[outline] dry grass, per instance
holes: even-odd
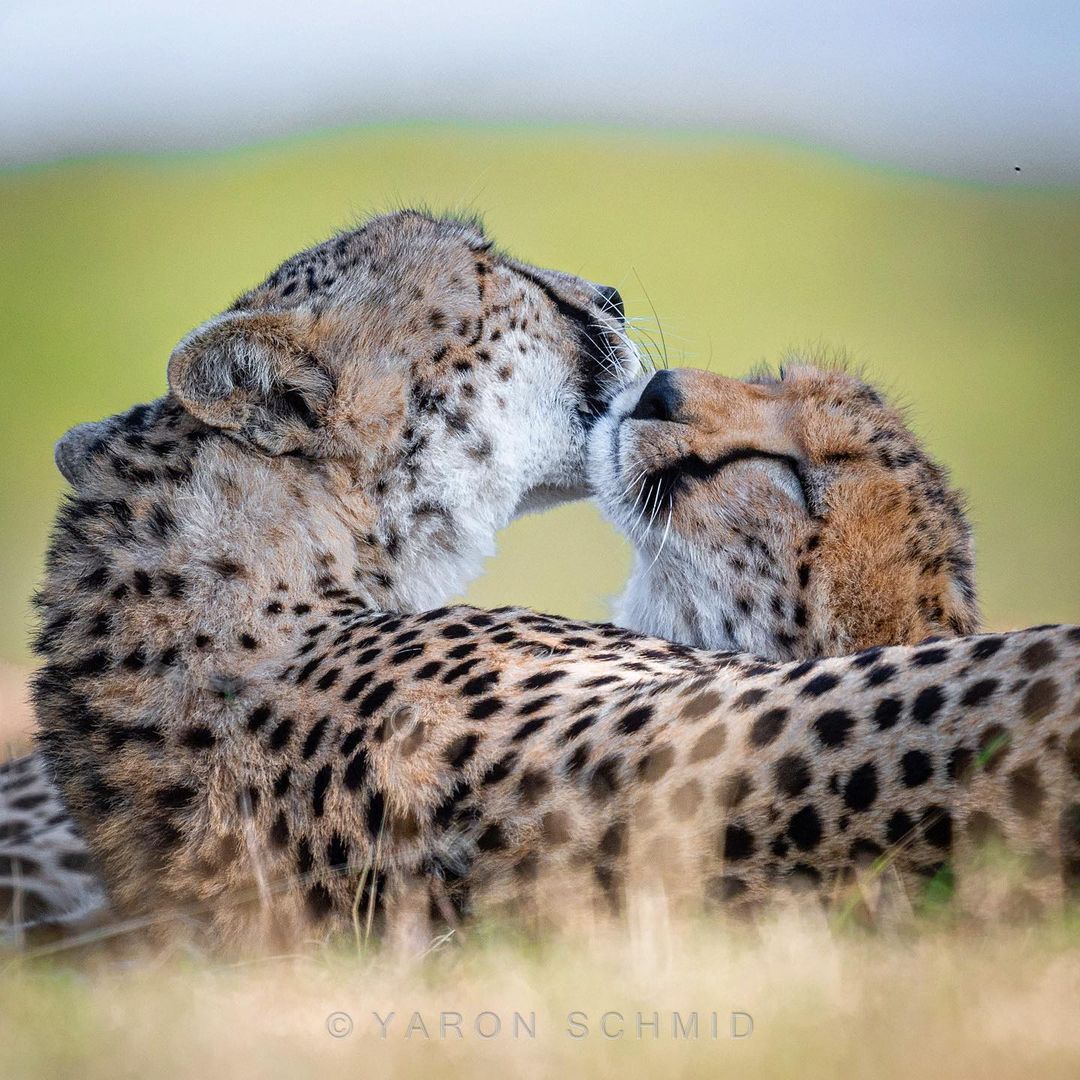
[[[918,1075],[1074,1077],[1080,1073],[1080,932],[1063,924],[975,933],[931,922],[898,936],[837,931],[809,911],[789,912],[751,930],[715,924],[672,927],[655,908],[652,917],[539,944],[491,934],[444,944],[426,956],[324,951],[305,957],[274,957],[229,966],[198,960],[95,961],[72,967],[13,960],[0,975],[0,1076],[192,1076],[500,1076],[907,1076]],[[674,1010],[685,1025],[696,1010],[698,1038],[673,1035]],[[753,1034],[732,1038],[732,1012],[752,1016]],[[350,1033],[333,1038],[326,1025],[333,1014],[337,1031]],[[461,1014],[461,1038],[454,1031],[454,1014]],[[742,1034],[748,1022],[741,1014],[734,1021]],[[389,1024],[383,1039],[376,1014]]]
[[[558,920],[565,929],[541,942],[488,925],[459,938],[358,949],[350,944],[229,964],[194,955],[0,954],[0,1077],[235,1076],[524,1076],[908,1076],[915,1074],[1010,1077],[1080,1076],[1080,911],[1033,926],[987,928],[959,923],[945,904],[920,904],[921,914],[872,933],[839,916],[830,921],[811,900],[754,924],[675,921],[660,898],[636,897],[621,924]],[[25,747],[29,724],[24,673],[0,667],[0,746]]]

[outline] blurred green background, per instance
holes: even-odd
[[[658,312],[672,361],[736,375],[799,346],[844,348],[880,384],[911,405],[915,425],[970,497],[986,623],[993,627],[1080,619],[1080,451],[1075,434],[1080,388],[1080,191],[972,186],[891,172],[789,144],[701,135],[399,124],[339,132],[228,152],[89,160],[0,172],[0,344],[6,386],[0,405],[0,599],[0,657],[25,661],[31,595],[62,481],[52,465],[52,443],[67,427],[160,395],[169,351],[182,334],[261,278],[283,257],[372,212],[410,204],[481,212],[499,243],[524,258],[619,286],[632,316]],[[630,565],[625,545],[589,505],[574,505],[515,523],[467,599],[479,604],[519,603],[576,616],[603,618]]]

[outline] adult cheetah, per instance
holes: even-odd
[[[494,533],[516,515],[585,494],[584,451],[586,432],[612,395],[639,366],[626,340],[618,291],[524,264],[496,251],[477,224],[406,212],[381,218],[297,256],[182,343],[170,363],[170,395],[109,421],[77,427],[57,445],[57,464],[75,488],[50,556],[39,650],[54,661],[43,676],[42,706],[53,700],[53,671],[91,673],[98,661],[159,685],[158,707],[213,687],[223,693],[273,663],[310,610],[415,610],[441,603],[464,587],[494,547]],[[101,906],[103,893],[71,821],[37,756],[0,765],[0,906],[14,922],[75,922]],[[151,723],[108,738],[160,748]],[[130,717],[150,703],[141,692],[124,710]],[[92,779],[75,804],[104,788]]]

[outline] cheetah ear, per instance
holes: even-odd
[[[57,442],[54,449],[54,458],[57,468],[68,482],[74,487],[78,486],[87,472],[89,464],[95,453],[101,448],[103,440],[109,429],[108,421],[97,421],[77,425],[64,434]]]
[[[173,352],[168,365],[168,387],[187,411],[207,424],[232,433],[271,455],[295,452],[321,455],[327,452],[325,422],[335,394],[335,380],[311,348],[308,326],[298,313],[240,312],[230,312],[208,321],[185,338]]]

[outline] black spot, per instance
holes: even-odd
[[[843,797],[845,805],[852,811],[862,811],[872,806],[876,799],[878,792],[878,782],[876,768],[872,762],[866,762],[852,772],[844,789]]]
[[[628,735],[638,731],[653,718],[653,710],[651,706],[642,706],[632,710],[624,715],[618,722],[617,729],[621,734]]]
[[[333,902],[329,892],[324,885],[317,883],[310,888],[307,895],[306,906],[311,917],[316,920],[325,919],[333,909]]]
[[[463,767],[474,755],[479,743],[479,735],[474,732],[457,737],[447,748],[445,755],[446,760],[450,767],[457,769]]]
[[[929,648],[931,649],[919,650],[914,653],[913,660],[914,666],[921,667],[934,666],[945,662],[949,656],[949,651],[944,648]]]
[[[313,813],[316,818],[322,817],[324,812],[325,796],[332,777],[332,767],[329,763],[319,769],[313,781],[312,800]]]
[[[874,664],[882,652],[882,646],[875,646],[860,651],[853,656],[851,660],[851,667],[858,669],[865,668]]]
[[[965,692],[961,700],[962,706],[971,708],[979,706],[992,696],[999,684],[998,679],[989,678],[974,682]]]
[[[329,869],[340,871],[348,866],[350,854],[350,845],[347,839],[335,832],[331,837],[327,845],[326,854],[326,861]]]
[[[814,659],[803,661],[796,665],[787,672],[784,678],[784,682],[791,682],[796,681],[811,671],[818,665],[819,661]]]
[[[1051,679],[1043,678],[1032,683],[1025,692],[1022,703],[1022,714],[1028,721],[1035,723],[1045,718],[1056,706],[1059,695],[1057,684]]]
[[[395,689],[395,683],[391,680],[387,680],[377,686],[364,697],[357,709],[357,715],[362,718],[370,717],[388,701]]]
[[[899,718],[901,710],[901,703],[899,699],[893,698],[885,698],[878,702],[874,715],[874,722],[881,731],[890,728],[896,724]]]
[[[1057,656],[1057,652],[1052,643],[1045,638],[1034,642],[1025,648],[1020,655],[1021,663],[1030,671],[1036,671],[1046,666],[1055,660]]]
[[[767,695],[767,691],[763,688],[753,688],[744,692],[732,702],[732,707],[737,711],[745,711],[762,701]]]
[[[521,689],[526,691],[539,689],[550,685],[560,680],[566,676],[566,671],[557,669],[555,670],[540,672],[525,679],[519,684]]]
[[[849,858],[854,862],[858,862],[864,859],[875,859],[883,854],[883,850],[881,846],[875,842],[863,838],[859,838],[852,842],[849,849]]]
[[[800,690],[800,695],[816,697],[820,696],[837,686],[840,681],[839,675],[829,672],[824,672],[807,681]]]
[[[589,779],[589,786],[590,794],[596,799],[602,801],[608,798],[619,790],[619,759],[611,757],[602,760],[593,770]]]
[[[181,738],[182,745],[193,750],[199,750],[208,749],[214,746],[216,742],[216,738],[208,727],[204,725],[195,725],[188,729]]]
[[[487,693],[492,689],[499,680],[500,674],[497,670],[492,670],[468,680],[461,686],[461,693],[465,696],[476,696]]]
[[[458,805],[471,794],[471,788],[463,781],[459,781],[445,799],[434,811],[433,818],[436,824],[440,827],[445,828],[450,825],[455,811]]]
[[[258,732],[270,718],[272,714],[272,708],[267,704],[263,704],[256,708],[248,717],[247,728],[249,732],[253,734]]]
[[[706,894],[708,899],[714,902],[723,903],[734,901],[747,892],[749,887],[746,882],[739,878],[731,875],[718,875],[708,879],[706,883]]]
[[[912,707],[912,718],[917,722],[923,724],[929,724],[939,712],[945,701],[945,697],[940,687],[933,685],[923,689],[916,697]]]
[[[363,673],[356,678],[345,691],[340,699],[344,702],[350,702],[356,699],[371,681],[374,677],[373,672],[368,671]]]
[[[756,849],[756,844],[753,834],[744,827],[737,825],[728,825],[724,833],[723,854],[724,858],[731,861],[739,861],[750,857]]]
[[[910,788],[920,786],[929,780],[933,771],[932,761],[926,753],[920,750],[910,750],[901,759],[901,777],[904,784]]]
[[[485,828],[477,840],[477,846],[481,851],[492,852],[503,850],[506,846],[505,838],[501,827],[497,824],[492,824]]]
[[[366,750],[360,749],[348,763],[344,772],[343,781],[348,790],[356,791],[364,785],[368,770],[368,756]]]
[[[717,790],[717,801],[720,807],[726,810],[737,808],[753,790],[753,783],[749,776],[746,772],[741,771],[724,778]]]
[[[279,775],[274,783],[273,793],[275,797],[280,798],[287,794],[289,790],[291,782],[291,766],[286,766]]]
[[[821,714],[814,723],[813,727],[821,743],[828,748],[834,748],[844,745],[855,722],[851,715],[844,709],[834,709]]]
[[[888,664],[881,664],[868,672],[865,681],[868,688],[880,686],[892,680],[896,674],[897,670],[895,666]]]
[[[988,659],[996,654],[1004,646],[1004,639],[1000,637],[987,636],[982,638],[975,643],[971,650],[971,659],[979,661]]]
[[[969,776],[974,762],[974,752],[966,747],[957,747],[949,755],[947,760],[946,771],[949,778],[953,780],[963,780]]]
[[[810,851],[815,849],[821,841],[822,835],[822,827],[820,819],[815,809],[811,806],[807,806],[794,814],[789,821],[786,834],[800,851]]]
[[[548,722],[549,717],[535,717],[520,725],[511,737],[513,742],[519,742],[524,740],[537,731],[541,730]]]
[[[488,697],[479,700],[471,706],[468,712],[468,716],[472,719],[480,720],[485,719],[490,716],[499,711],[503,706],[502,700],[497,697]]]
[[[924,810],[920,818],[924,839],[933,846],[943,850],[948,849],[952,842],[952,818],[944,808],[937,806],[931,806]]]
[[[287,745],[291,738],[293,727],[293,721],[289,718],[285,718],[279,723],[269,737],[267,744],[269,750],[273,752],[279,752]]]
[[[1042,781],[1037,766],[1033,763],[1028,763],[1013,770],[1009,775],[1010,798],[1017,811],[1026,818],[1036,817],[1041,810],[1045,796]]]
[[[175,810],[182,809],[189,805],[196,795],[196,789],[183,785],[175,785],[159,790],[155,796],[155,800],[161,809],[170,809]]]
[[[572,776],[581,771],[589,759],[590,748],[586,745],[579,745],[566,761],[566,768],[568,775]]]
[[[318,750],[330,720],[328,716],[320,719],[309,731],[302,748],[302,756],[304,760],[310,759]]]
[[[776,782],[781,792],[787,796],[795,797],[801,794],[810,784],[812,777],[809,767],[804,758],[796,754],[783,755],[776,763],[775,768]]]
[[[368,830],[373,839],[378,839],[384,821],[385,811],[385,800],[382,792],[377,789],[371,793],[366,811],[366,821]]]
[[[98,675],[106,671],[110,666],[112,661],[110,655],[102,650],[98,650],[78,661],[72,666],[71,672],[74,677],[86,677]]]
[[[340,668],[331,668],[318,679],[315,684],[315,688],[320,691],[325,691],[332,687],[337,681],[340,675]]]
[[[898,810],[891,815],[886,826],[886,840],[891,845],[898,844],[909,834],[915,824],[910,816],[903,810]]]
[[[279,811],[271,827],[269,837],[272,846],[279,849],[285,848],[288,844],[289,838],[289,826],[284,811]]]
[[[129,671],[136,672],[141,670],[145,667],[146,661],[144,651],[140,648],[136,648],[121,661],[122,666]]]
[[[784,728],[788,715],[788,710],[784,708],[774,708],[763,713],[756,718],[751,727],[749,735],[749,741],[754,747],[761,748],[773,743]]]

